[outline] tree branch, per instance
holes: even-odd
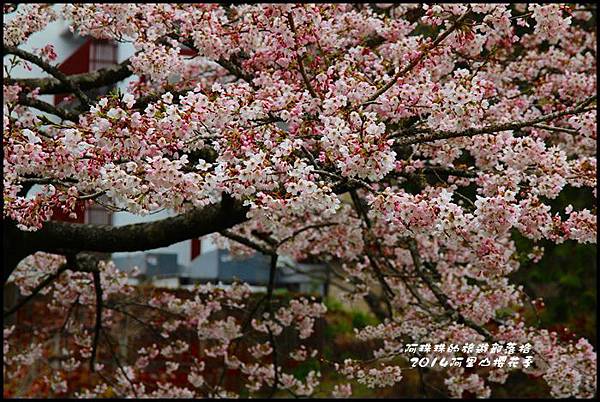
[[[473,329],[484,337],[489,342],[493,342],[494,339],[491,333],[486,329],[476,324],[465,317],[459,312],[451,306],[448,298],[437,286],[427,272],[423,269],[423,265],[418,252],[416,243],[414,239],[409,239],[408,242],[409,248],[415,267],[416,272],[427,285],[443,308],[450,313],[451,318],[455,321],[463,324]]]
[[[129,69],[130,63],[129,58],[120,64],[92,72],[72,75],[68,76],[68,80],[83,91],[110,85],[114,84],[131,76],[134,73]],[[53,77],[47,77],[49,78],[5,79],[6,85],[15,85],[32,90],[38,88],[40,94],[57,94],[69,92],[71,88],[63,82]]]
[[[259,89],[253,82],[254,76],[244,71],[240,64],[239,58],[243,55],[241,53],[230,55],[229,59],[222,58],[222,57],[214,61],[222,67],[226,69],[229,73],[237,78],[246,81],[254,90]],[[192,42],[184,40],[177,35],[171,34],[170,37],[176,40],[180,43],[193,50],[197,51],[197,50]]]
[[[248,208],[243,206],[241,201],[235,201],[225,195],[222,202],[201,208],[195,208],[188,212],[169,218],[154,222],[134,224],[117,227],[106,225],[80,224],[55,221],[46,222],[40,230],[28,233],[29,241],[36,245],[39,251],[53,252],[59,249],[71,249],[81,251],[114,252],[123,251],[141,251],[166,246],[171,244],[223,230],[246,220],[246,213]]]
[[[576,114],[587,111],[587,107],[598,98],[595,94],[576,105],[574,108],[545,115],[527,121],[506,123],[504,124],[490,125],[480,128],[471,128],[461,131],[438,131],[430,128],[418,129],[412,129],[393,134],[388,138],[396,138],[395,145],[400,146],[415,144],[439,140],[468,136],[469,137],[482,134],[491,134],[503,131],[513,130],[517,130],[525,127],[534,126],[540,123],[562,117],[568,115]],[[404,134],[409,136],[397,138]]]
[[[231,199],[228,195],[224,195],[221,204],[214,204],[201,208],[195,208],[188,212],[169,218],[153,222],[133,224],[117,227],[106,225],[83,224],[55,221],[46,222],[42,228],[34,232],[25,232],[16,228],[14,224],[5,224],[3,229],[5,237],[4,244],[5,255],[3,276],[5,282],[20,260],[31,253],[38,251],[53,253],[64,253],[68,251],[90,251],[101,252],[142,251],[167,246],[171,244],[223,230],[245,221],[248,208],[240,201]]]
[[[447,37],[460,26],[469,15],[471,11],[470,6],[469,6],[468,10],[454,22],[452,26],[441,34],[419,54],[419,56],[414,59],[404,68],[397,72],[393,78],[374,94],[361,104],[361,106],[365,106],[374,101],[393,86],[400,78],[409,72],[427,55],[429,51],[437,46]]]
[[[59,117],[63,120],[67,120],[78,123],[79,119],[79,113],[73,113],[65,109],[54,106],[49,103],[40,100],[25,96],[25,94],[20,94],[18,101],[18,105],[24,106],[31,107],[39,110]]]
[[[302,57],[298,53],[296,49],[296,57],[298,64],[298,68],[300,72],[306,87],[313,98],[321,98],[316,92],[312,86],[303,65]],[[288,21],[290,28],[296,37],[296,31],[294,21],[291,13],[288,13]]]
[[[254,89],[259,89],[253,81],[254,77],[243,70],[239,63],[238,59],[235,55],[231,55],[229,60],[222,58],[215,61],[229,72],[236,77],[245,81]]]
[[[73,84],[65,74],[56,67],[46,62],[42,58],[18,48],[10,46],[4,49],[5,53],[13,54],[24,60],[34,63],[45,71],[53,76],[57,79],[71,92],[81,101],[82,105],[89,105],[90,101],[86,94],[77,86]]]
[[[93,277],[94,287],[96,299],[96,318],[94,330],[94,336],[92,345],[92,349],[90,361],[90,371],[93,372],[95,371],[94,364],[96,356],[100,333],[102,326],[102,310],[103,306],[101,281],[100,277],[100,273],[97,268],[93,273]]]
[[[276,253],[271,256],[270,266],[269,279],[266,298],[267,298],[267,310],[269,315],[269,319],[273,319],[272,308],[272,297],[274,288],[277,265],[278,256]],[[278,388],[278,384],[279,380],[278,375],[277,348],[274,335],[270,326],[267,326],[268,331],[269,335],[269,341],[273,350],[272,353],[272,358],[274,369],[274,379],[269,398],[272,398],[276,392]]]
[[[38,294],[43,289],[49,285],[55,280],[64,272],[69,268],[69,264],[67,263],[60,266],[56,272],[48,276],[33,289],[30,294],[17,303],[17,304],[8,310],[4,312],[3,317],[5,319],[16,312]]]
[[[278,247],[293,239],[300,234],[308,230],[312,229],[316,229],[333,226],[337,226],[339,224],[334,222],[328,222],[330,223],[325,223],[309,225],[295,231],[294,233],[280,241]]]
[[[368,216],[368,214],[363,207],[360,198],[354,188],[350,193],[354,207],[360,218],[365,224],[366,231],[369,235],[369,238],[374,238],[372,231],[372,225]],[[376,259],[368,249],[368,247],[365,247],[365,251],[380,284],[382,286],[383,292],[393,298],[396,294],[394,292],[386,281]],[[385,296],[383,299],[387,306],[391,317],[393,311],[390,302]],[[381,251],[381,248],[377,242],[379,250]],[[364,231],[363,236],[364,238]]]
[[[224,230],[219,232],[223,236],[227,238],[243,245],[261,253],[267,255],[273,255],[274,251],[266,248],[257,243],[250,240],[242,236],[238,235],[234,233],[229,230]]]
[[[270,265],[269,280],[267,288],[267,308],[270,314],[271,312],[271,304],[274,287],[277,265],[278,256],[275,252],[271,256]]]

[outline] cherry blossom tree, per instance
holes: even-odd
[[[596,355],[589,341],[561,342],[556,334],[526,321],[517,311],[529,302],[529,296],[508,278],[527,259],[538,262],[544,249],[518,250],[513,239],[517,234],[533,241],[596,243],[596,208],[555,210],[551,203],[568,187],[596,195],[596,11],[592,6],[551,4],[452,4],[434,5],[264,4],[242,5],[196,4],[12,4],[3,10],[16,15],[4,24],[3,181],[4,283],[14,282],[26,297],[3,313],[7,317],[41,293],[50,297],[53,314],[66,320],[60,330],[68,340],[61,366],[48,371],[45,380],[55,395],[66,395],[68,372],[87,366],[97,382],[74,396],[100,396],[109,388],[119,396],[240,396],[204,371],[209,360],[239,371],[245,394],[311,396],[320,383],[318,370],[300,380],[282,368],[285,359],[304,360],[316,352],[304,344],[325,308],[319,301],[301,297],[279,305],[273,298],[273,283],[279,255],[324,262],[349,299],[365,299],[382,322],[355,332],[358,338],[380,340],[371,360],[327,362],[349,378],[334,389],[333,396],[350,396],[353,382],[381,388],[403,380],[397,358],[405,343],[531,343],[535,362],[531,366],[475,370],[453,367],[442,369],[450,395],[488,397],[491,383],[503,383],[511,372],[519,370],[546,381],[553,397],[593,397],[596,392]],[[160,343],[138,352],[134,363],[109,366],[99,359],[100,350],[113,350],[114,338],[109,334],[130,311],[133,290],[111,262],[99,260],[95,253],[149,250],[209,234],[234,253],[261,252],[271,257],[271,276],[266,296],[251,301],[249,287],[239,283],[226,290],[210,286],[196,287],[194,298],[182,299],[163,292],[138,303],[165,315],[161,324],[145,323],[158,331]],[[31,53],[19,47],[33,34],[62,17],[79,36],[133,43],[137,53],[121,64],[90,73],[67,76],[57,68],[51,44]],[[77,206],[102,199],[112,208],[142,215],[169,208],[177,216],[153,222],[115,227],[52,221],[53,210],[73,215]],[[15,326],[4,326],[4,382],[46,357],[42,351],[55,329],[37,328],[27,348],[16,348]],[[186,384],[144,380],[143,371],[160,356],[169,375],[185,374]],[[87,91],[135,76],[139,77],[125,90],[95,99]],[[278,353],[277,338],[291,330],[303,345],[288,354]],[[16,65],[37,65],[46,76],[20,80],[10,75]],[[74,106],[68,109],[45,103],[38,94],[71,94]],[[184,328],[207,347],[191,354],[189,338],[176,335]],[[256,336],[242,359],[239,343]],[[182,55],[182,47],[194,50],[195,56]],[[73,319],[73,305],[85,312]]]

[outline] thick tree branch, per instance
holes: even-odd
[[[130,64],[129,58],[120,64],[92,72],[72,75],[68,76],[68,80],[75,86],[79,87],[83,91],[110,85],[114,84],[127,78],[133,74],[129,68]],[[15,85],[32,90],[39,88],[39,94],[57,94],[70,92],[71,88],[63,82],[53,77],[44,78],[12,79],[8,78],[4,80],[6,85]]]
[[[171,244],[223,230],[246,220],[247,207],[244,207],[240,201],[235,201],[225,195],[223,202],[192,210],[177,216],[153,222],[134,224],[117,227],[105,225],[79,224],[55,221],[46,222],[40,230],[28,233],[26,237],[39,251],[54,252],[58,249],[63,250],[67,249],[85,251],[110,252],[146,250],[166,246]]]
[[[227,229],[247,220],[246,213],[250,207],[244,207],[241,201],[233,201],[229,196],[225,196],[222,203],[194,209],[186,213],[159,221],[114,227],[109,225],[82,224],[54,221],[46,222],[40,230],[33,232],[26,232],[18,229],[12,220],[4,220],[3,239],[4,256],[3,282],[4,284],[19,262],[28,255],[38,251],[58,253],[88,251],[105,252],[140,251],[167,246],[182,241]],[[348,184],[336,189],[337,194],[358,187]]]
[[[223,201],[219,204],[214,204],[201,208],[197,208],[177,216],[153,222],[134,224],[117,227],[106,225],[83,224],[55,221],[46,222],[42,228],[34,232],[21,231],[10,221],[6,221],[3,229],[4,239],[4,259],[3,278],[5,282],[21,259],[37,251],[56,253],[87,251],[104,252],[140,251],[167,246],[182,241],[223,230],[245,221],[248,207],[224,194]]]
[[[68,120],[74,122],[79,122],[79,114],[71,112],[65,109],[60,108],[52,105],[46,102],[26,96],[23,94],[19,96],[18,104],[22,106],[31,107],[39,110],[59,117],[64,120]]]

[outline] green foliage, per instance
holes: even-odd
[[[341,302],[337,299],[331,297],[327,297],[324,301],[324,303],[326,306],[329,312],[341,311],[343,310],[343,306]]]
[[[515,282],[524,286],[524,289],[532,299],[540,298],[544,300],[545,307],[538,312],[541,326],[555,330],[560,330],[565,327],[579,337],[586,337],[592,344],[596,345],[597,261],[597,244],[580,244],[574,241],[567,241],[561,244],[555,244],[549,241],[540,241],[536,245],[544,247],[544,257],[534,265],[525,257],[536,243],[515,233],[513,237],[519,251],[521,267],[512,277]],[[570,203],[576,211],[585,208],[594,209],[594,198],[590,192],[580,189],[566,188],[557,199],[551,201],[552,213],[559,213],[564,219],[564,210]]]
[[[320,365],[317,359],[311,358],[303,362],[293,370],[293,375],[298,379],[304,381],[311,370],[312,371],[320,371],[321,369]]]
[[[352,311],[352,325],[354,328],[361,329],[369,325],[378,325],[378,320],[370,314],[365,313],[361,311]]]
[[[328,310],[328,324],[325,330],[327,338],[331,339],[340,334],[352,334],[354,328],[361,329],[369,325],[376,325],[380,322],[373,315],[367,312],[359,310],[349,310],[345,308],[339,300],[330,297],[325,300],[325,304]]]

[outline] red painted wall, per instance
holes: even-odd
[[[198,256],[201,254],[201,240],[198,238],[193,238],[195,239],[191,239],[191,260],[193,260]]]
[[[90,49],[92,41],[89,38],[83,45],[61,64],[58,69],[67,75],[79,74],[89,72],[90,64]],[[56,94],[54,101],[55,105],[59,104],[63,99],[67,97],[67,94]]]

